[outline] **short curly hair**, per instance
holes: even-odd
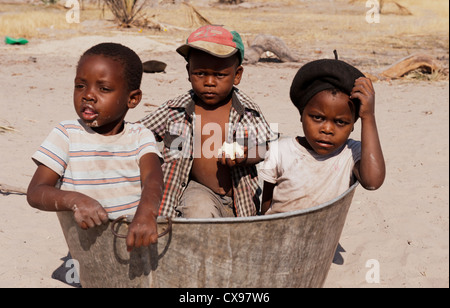
[[[84,56],[95,55],[101,55],[112,59],[121,63],[124,69],[124,77],[128,87],[128,90],[131,91],[140,89],[143,73],[143,67],[142,62],[138,55],[131,49],[127,47],[117,43],[101,43],[90,48],[80,57],[80,61]]]

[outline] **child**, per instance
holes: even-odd
[[[169,101],[160,106],[156,111],[140,121],[154,132],[157,140],[164,142],[163,154],[165,161],[163,167],[165,187],[159,214],[166,216],[181,216],[187,218],[202,218],[248,216],[255,215],[259,209],[259,198],[261,191],[257,179],[256,164],[263,160],[268,141],[275,137],[257,105],[236,87],[240,83],[243,72],[244,45],[239,34],[219,26],[204,26],[193,32],[189,37],[186,44],[178,48],[177,52],[187,60],[187,70],[192,89],[187,93]],[[235,157],[235,152],[223,154],[221,149],[224,142],[240,141],[241,145],[233,145],[243,152]]]
[[[126,241],[129,252],[134,247],[146,246],[157,241],[157,229],[156,220],[163,186],[161,153],[157,150],[154,135],[142,125],[124,122],[128,110],[137,106],[143,96],[140,88],[143,72],[141,60],[132,50],[119,44],[104,43],[92,47],[81,56],[76,71],[74,94],[74,106],[79,120],[65,121],[56,126],[38,150],[32,157],[38,166],[28,188],[27,198],[30,206],[46,211],[73,211],[75,220],[81,228],[86,229],[100,225],[123,215],[136,214],[130,226]],[[56,188],[57,183],[62,186]]]
[[[379,139],[375,119],[375,95],[372,83],[357,69],[342,61],[325,59],[311,62],[303,66],[298,72],[292,83],[290,95],[293,103],[299,111],[305,136],[281,140],[270,149],[260,170],[260,177],[265,180],[262,212],[268,214],[284,212],[316,206],[337,197],[349,188],[356,178],[365,189],[376,190],[382,185],[385,177],[385,164]],[[348,139],[358,118],[360,116],[362,124],[361,142]]]

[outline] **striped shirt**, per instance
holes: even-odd
[[[114,219],[122,215],[134,214],[140,201],[141,193],[141,185],[139,161],[141,157],[148,153],[154,153],[162,158],[157,148],[155,137],[150,130],[139,124],[126,123],[123,131],[117,135],[105,136],[98,134],[88,127],[80,120],[62,122],[56,126],[42,144],[36,153],[32,156],[33,160],[48,167],[60,176],[60,189],[70,191],[76,191],[91,197],[99,202],[106,210],[110,219]]]
[[[153,131],[157,141],[164,141],[163,156],[165,161],[163,168],[165,187],[159,214],[163,216],[176,217],[180,198],[187,186],[194,159],[194,140],[195,108],[194,93],[192,90],[187,93],[165,103],[154,112],[139,121]],[[234,138],[242,141],[247,135],[249,150],[256,145],[264,145],[278,137],[271,129],[261,113],[260,108],[238,89],[234,87],[232,105],[227,128],[227,142],[232,142]],[[233,186],[234,203],[237,215],[241,217],[256,215],[259,204],[259,197],[262,191],[258,184],[256,166],[237,166],[230,169]]]

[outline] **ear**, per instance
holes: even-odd
[[[188,81],[191,82],[190,75],[190,68],[189,61],[186,65],[186,69],[188,74]]]
[[[139,88],[138,90],[134,90],[130,92],[128,106],[129,109],[132,109],[138,106],[142,98],[142,92]]]
[[[237,86],[240,84],[243,74],[244,70],[243,65],[242,67],[241,65],[237,67],[234,80],[234,85]]]

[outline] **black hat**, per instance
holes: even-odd
[[[291,100],[300,112],[301,115],[307,103],[318,93],[325,90],[338,89],[344,93],[350,95],[354,86],[356,79],[365,76],[359,70],[343,61],[330,59],[322,59],[305,64],[297,73],[291,85],[290,94]],[[354,101],[357,110],[356,113],[356,120],[359,116],[359,102]]]

